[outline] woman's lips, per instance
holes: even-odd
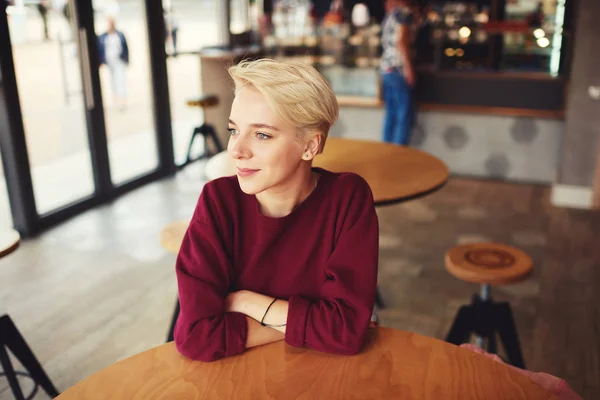
[[[256,169],[240,168],[238,166],[237,171],[237,175],[241,177],[247,177],[251,176],[260,170],[258,169]]]

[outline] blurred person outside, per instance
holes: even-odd
[[[413,89],[416,82],[416,77],[412,57],[412,28],[413,18],[409,0],[386,0],[386,15],[382,24],[382,43],[383,49],[381,67],[383,90],[383,97],[386,107],[386,113],[384,125],[383,141],[403,145],[408,145],[410,138],[410,134],[414,121]]]
[[[177,46],[177,34],[179,29],[179,25],[177,20],[175,19],[172,6],[165,9],[164,14],[165,36],[165,44],[171,41],[172,51],[171,55],[176,56],[178,55]]]
[[[46,0],[42,0],[38,2],[37,8],[39,13],[42,19],[43,25],[43,35],[45,40],[50,40],[48,26],[48,1]]]
[[[99,36],[98,41],[99,61],[101,65],[105,65],[109,68],[114,99],[114,104],[121,109],[126,109],[127,85],[127,79],[126,74],[129,61],[129,52],[126,38],[122,32],[116,29],[115,21],[112,16],[107,18],[108,31]]]

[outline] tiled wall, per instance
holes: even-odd
[[[555,179],[564,126],[562,121],[546,119],[464,114],[441,112],[423,112],[418,115],[418,121],[412,135],[411,146],[419,148],[440,158],[448,165],[452,173],[458,175],[506,179],[510,181],[519,181],[551,184]],[[384,110],[380,108],[341,107],[339,121],[332,129],[331,136],[381,141],[384,115]]]

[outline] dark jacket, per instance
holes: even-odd
[[[99,63],[102,64],[106,64],[106,42],[108,35],[108,31],[98,37],[98,41]],[[129,62],[129,54],[127,42],[124,34],[120,31],[116,31],[116,32],[120,39],[121,43],[121,48],[122,50],[120,56],[121,60],[128,64]]]

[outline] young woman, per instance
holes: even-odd
[[[207,361],[238,354],[249,348],[281,340],[292,346],[307,347],[321,351],[342,354],[354,354],[360,351],[364,343],[374,304],[376,289],[378,257],[378,222],[369,185],[360,177],[350,173],[336,173],[312,167],[313,158],[323,150],[329,129],[338,118],[338,104],[330,86],[314,68],[297,63],[279,63],[269,59],[242,63],[228,70],[235,83],[235,95],[229,121],[230,138],[227,150],[237,165],[237,175],[211,181],[204,186],[178,256],[176,266],[181,310],[175,330],[175,340],[178,350],[189,358]]]

